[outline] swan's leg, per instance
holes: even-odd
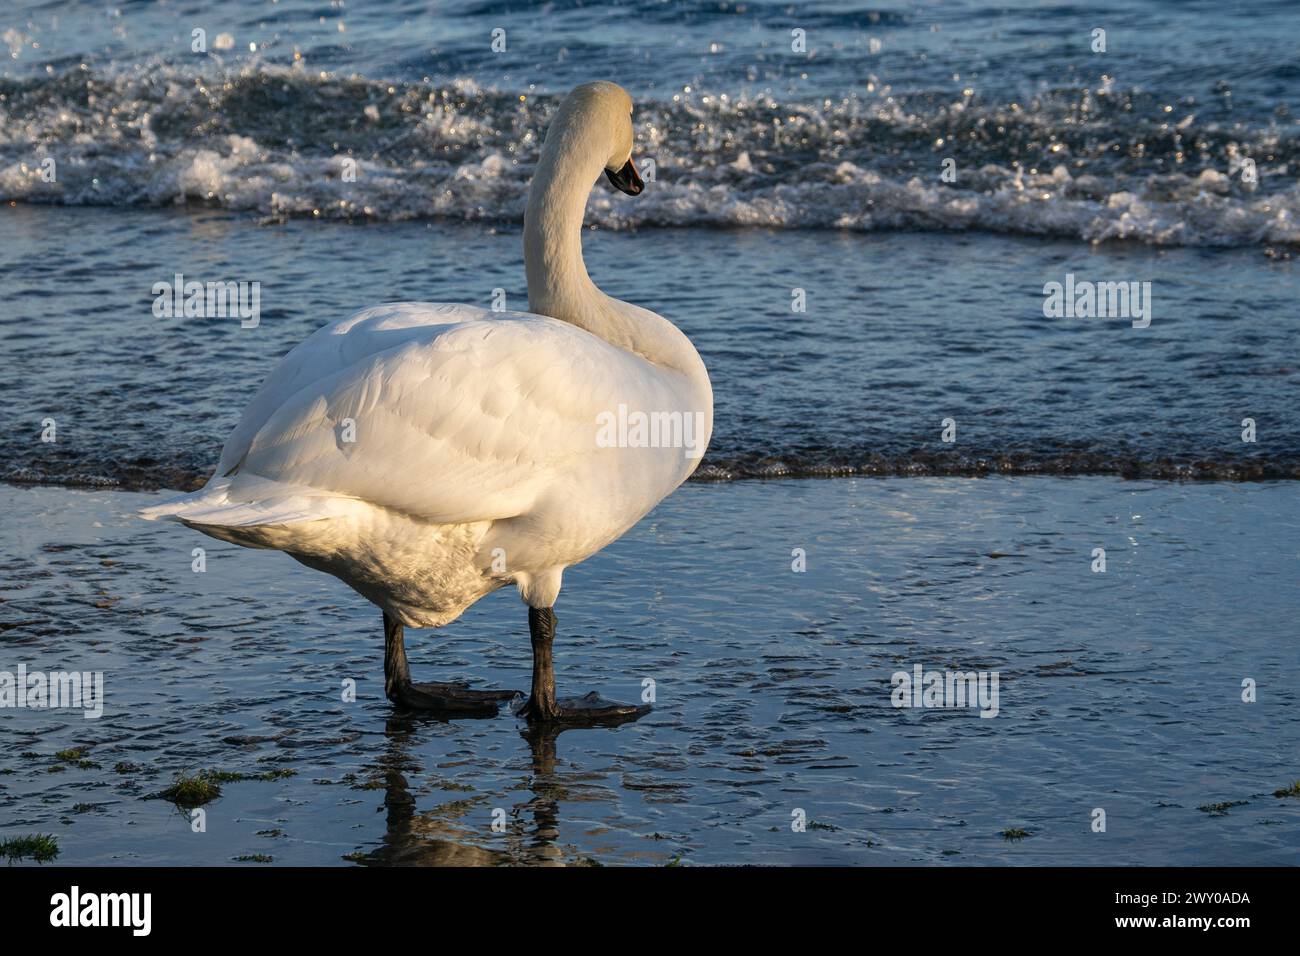
[[[611,726],[637,719],[650,711],[650,705],[625,705],[605,700],[594,692],[579,698],[556,699],[552,652],[556,623],[556,617],[553,608],[537,608],[529,607],[529,622],[533,653],[533,664],[531,696],[517,712],[532,724],[550,724],[576,726]]]
[[[390,702],[412,709],[434,711],[457,717],[496,716],[501,703],[520,695],[514,691],[473,691],[463,682],[417,684],[412,682],[404,647],[404,628],[402,623],[384,612],[385,641],[385,692]]]
[[[529,607],[529,623],[532,648],[532,678],[530,698],[525,705],[523,713],[529,720],[550,720],[559,715],[556,701],[552,651],[556,622],[553,608],[538,609]]]

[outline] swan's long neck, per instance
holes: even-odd
[[[594,137],[569,124],[557,129],[553,127],[543,149],[530,189],[525,216],[524,240],[526,272],[530,311],[586,326],[576,318],[587,313],[600,294],[588,274],[582,257],[581,232],[587,198],[604,165],[597,143],[587,141]]]
[[[572,114],[557,118],[549,132],[530,189],[524,225],[524,249],[530,311],[572,323],[620,348],[637,353],[653,363],[682,372],[706,390],[708,385],[707,371],[689,339],[669,321],[647,310],[605,295],[590,278],[583,262],[581,235],[587,199],[607,160],[608,147],[599,134],[599,128],[581,122]]]

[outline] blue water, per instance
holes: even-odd
[[[1212,2],[988,3],[971,0],[889,4],[640,0],[593,3],[460,0],[351,5],[300,0],[237,0],[217,6],[201,2],[130,2],[106,9],[98,3],[15,0],[4,10],[4,39],[11,57],[4,74],[18,77],[87,64],[96,67],[148,62],[182,64],[210,58],[224,64],[292,64],[299,56],[313,69],[385,79],[439,83],[466,79],[505,90],[557,92],[597,75],[614,77],[631,91],[671,98],[688,88],[719,93],[750,89],[839,99],[873,82],[889,84],[900,92],[953,89],[969,82],[1001,95],[1024,94],[1048,87],[1087,86],[1105,73],[1125,85],[1180,99],[1196,96],[1221,109],[1270,112],[1296,94],[1295,43],[1300,16],[1286,0],[1231,5]],[[806,57],[792,56],[790,31],[806,32]],[[206,30],[208,53],[192,52],[192,30]],[[1092,30],[1107,31],[1105,54],[1092,52]],[[505,30],[505,50],[493,51],[492,31]]]

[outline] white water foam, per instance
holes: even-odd
[[[1033,108],[931,98],[826,101],[818,104],[779,104],[768,98],[703,94],[638,105],[638,155],[654,159],[656,179],[635,202],[598,187],[589,203],[589,222],[612,229],[657,226],[883,230],[973,230],[1096,241],[1122,239],[1159,245],[1228,246],[1300,244],[1300,187],[1294,181],[1300,146],[1271,127],[1252,132],[1197,125],[1191,113],[1176,125],[1133,117],[1133,97],[1116,105],[1105,90],[1076,99],[1047,97]],[[160,65],[100,75],[84,69],[0,86],[0,198],[13,201],[106,205],[208,204],[267,216],[389,220],[435,217],[520,223],[533,162],[555,99],[486,91],[468,82],[433,88],[313,74],[300,69],[257,64],[209,76]],[[1258,153],[1258,182],[1243,179],[1241,159]],[[957,182],[942,182],[941,163],[949,155],[957,161]],[[58,179],[47,183],[41,163],[52,157]]]

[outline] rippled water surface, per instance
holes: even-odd
[[[1160,250],[993,236],[694,230],[589,231],[585,259],[604,290],[668,316],[692,337],[709,368],[716,398],[715,436],[701,473],[709,476],[866,472],[887,474],[1035,472],[1236,478],[1300,476],[1300,434],[1290,425],[1300,384],[1299,274],[1293,261],[1270,261],[1255,250]],[[386,299],[490,303],[501,288],[509,308],[527,308],[519,230],[439,222],[359,225],[297,221],[265,227],[233,214],[19,207],[0,210],[10,241],[0,245],[0,345],[14,374],[0,379],[0,477],[65,481],[115,481],[127,487],[186,487],[206,478],[248,398],[283,354],[319,326]],[[1134,275],[1152,283],[1152,325],[1140,330],[1124,319],[1043,318],[1043,285],[1071,273],[1087,279]],[[242,329],[239,318],[157,318],[151,288],[178,273],[193,281],[260,281],[260,325]],[[1242,420],[1256,422],[1255,443],[1242,442]],[[57,442],[40,441],[46,418],[55,421]],[[807,311],[793,312],[792,290],[803,290]],[[955,443],[942,442],[943,422],[955,421]]]
[[[0,725],[0,836],[43,831],[59,839],[60,862],[220,863],[261,853],[277,863],[903,863],[1294,864],[1300,857],[1300,800],[1272,796],[1297,776],[1296,581],[1300,503],[1294,483],[1196,485],[1102,478],[844,480],[687,485],[611,548],[566,575],[555,664],[561,690],[634,699],[646,678],[656,682],[657,709],[637,724],[528,740],[513,717],[451,723],[395,715],[382,696],[382,633],[377,611],[338,583],[275,553],[240,550],[131,516],[151,495],[0,486],[4,514],[0,643],[6,666],[103,670],[108,707],[97,722],[63,711],[8,711]],[[414,631],[408,643],[414,674],[511,688],[525,684],[530,663],[524,606],[502,590],[441,633]],[[915,667],[999,672],[999,712],[894,709],[890,676]],[[228,784],[208,809],[205,835],[155,793],[183,770],[293,774]],[[191,571],[193,546],[209,548],[206,573]],[[1090,572],[1092,548],[1107,548],[1107,572]],[[357,702],[341,702],[342,681],[356,680]],[[805,549],[807,571],[791,571],[792,549]],[[1258,685],[1257,703],[1240,700],[1245,678]],[[1096,807],[1106,811],[1106,833],[1089,829]],[[791,831],[794,811],[805,811],[808,831]],[[1001,836],[1010,827],[1031,833],[1017,842]]]

